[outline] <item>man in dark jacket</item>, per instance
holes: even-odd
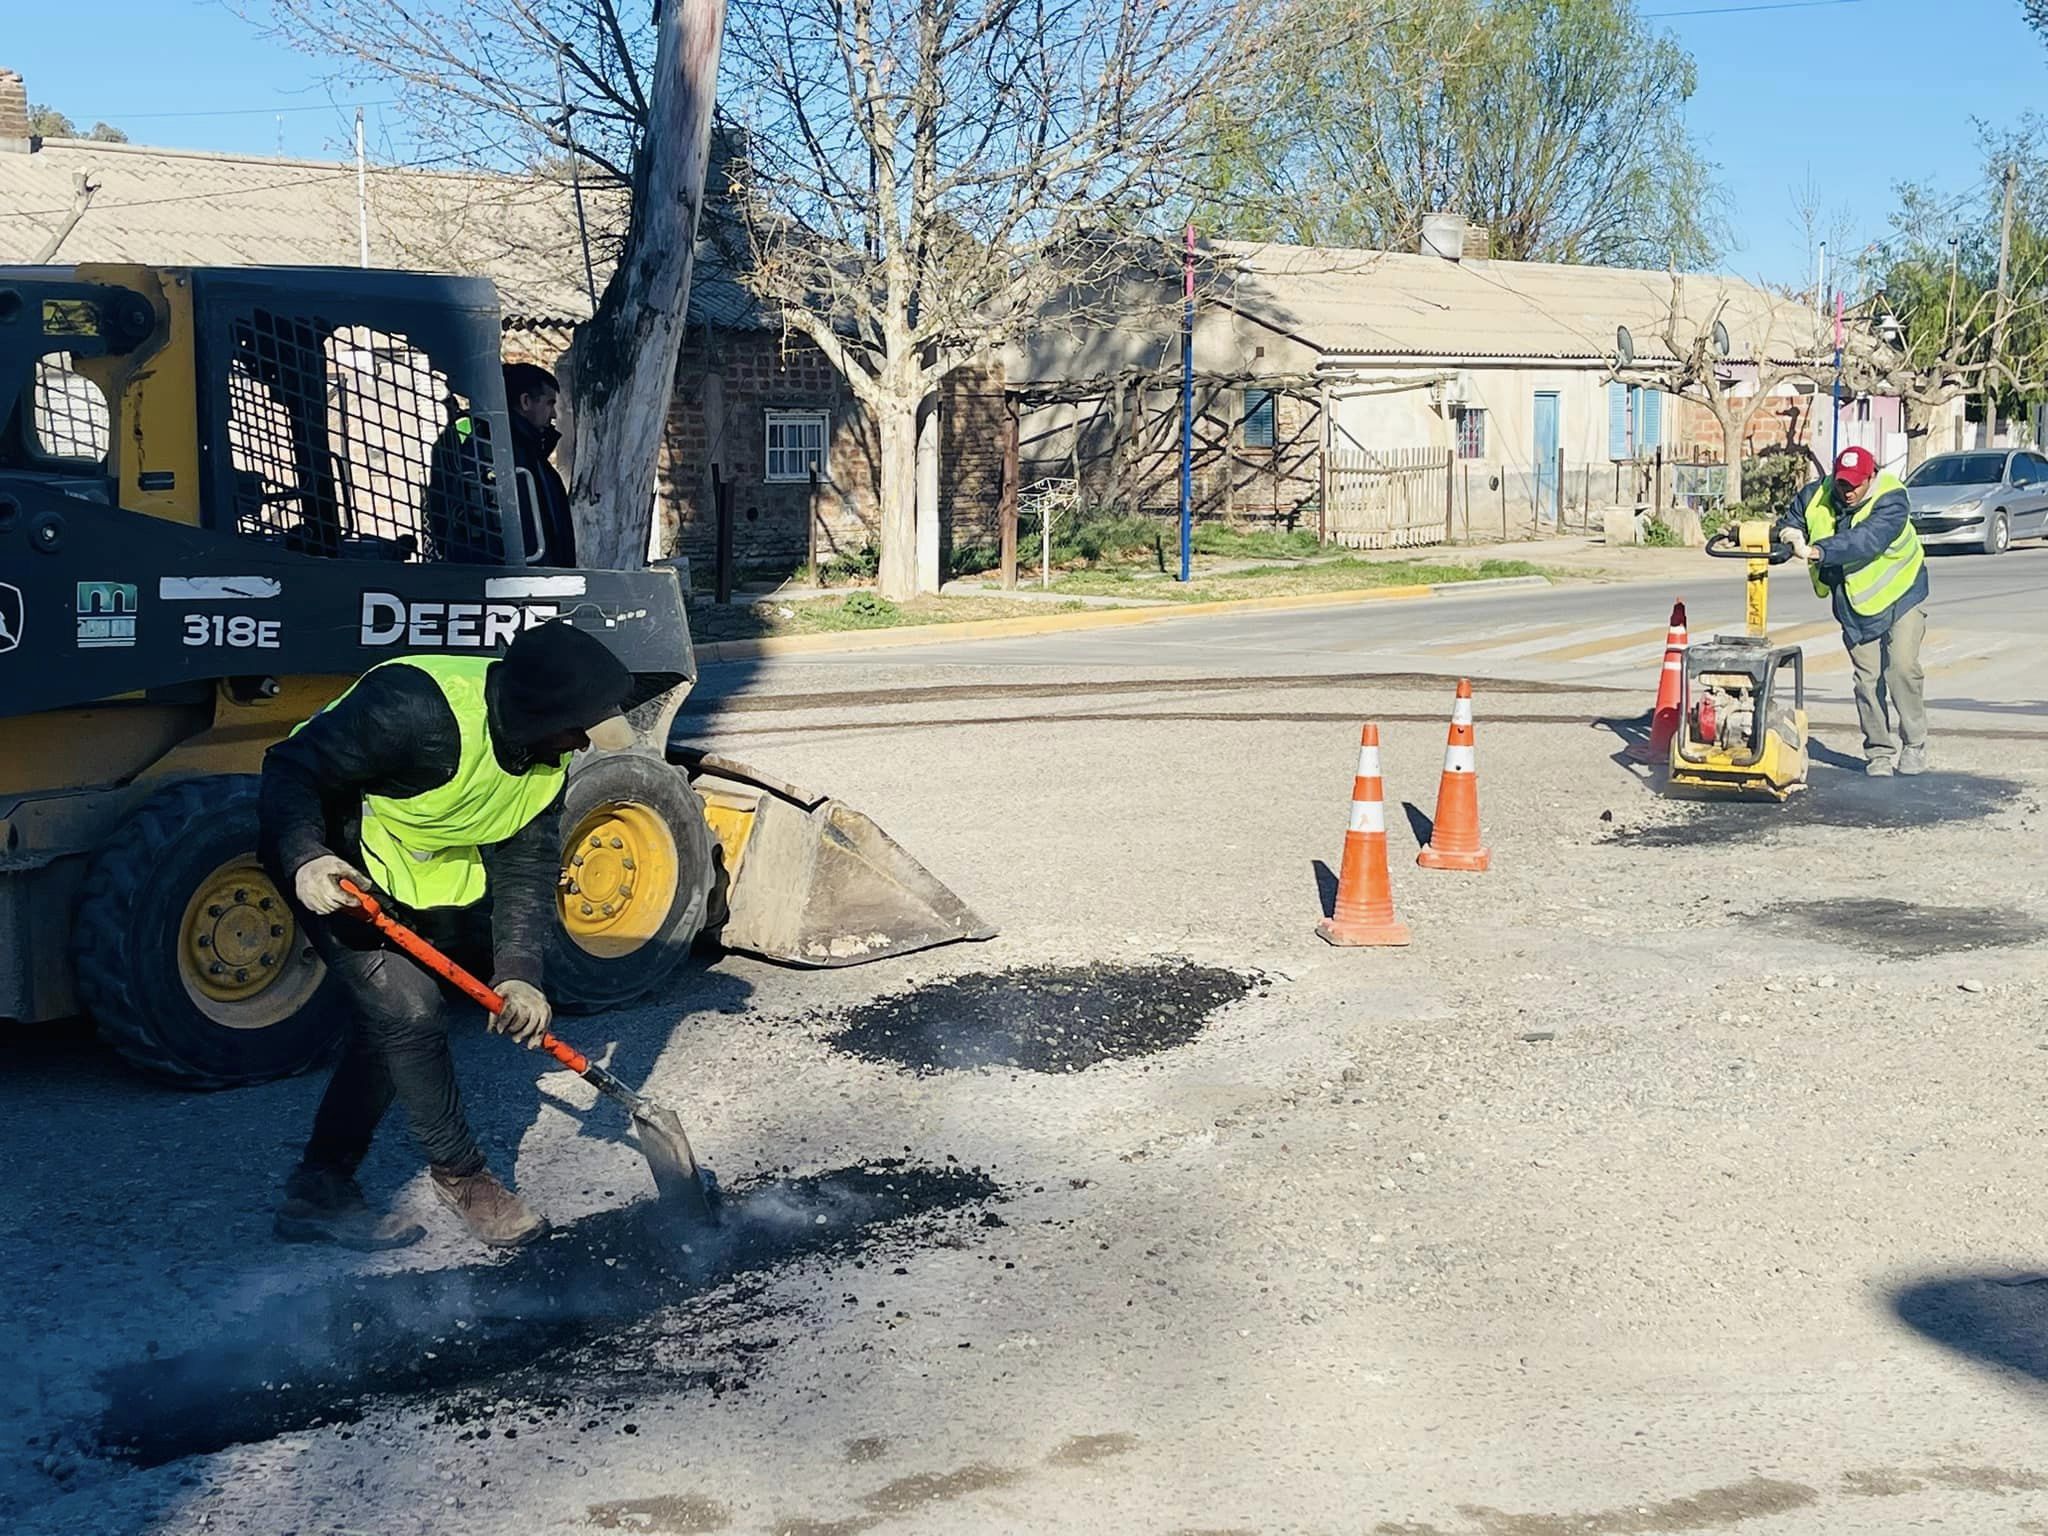
[[[1895,475],[1880,471],[1872,453],[1853,446],[1840,455],[1833,475],[1802,488],[1779,533],[1807,562],[1816,594],[1830,600],[1853,666],[1855,699],[1865,743],[1867,775],[1920,774],[1927,769],[1927,719],[1921,658],[1929,586],[1923,551],[1911,521],[1907,489]],[[1886,704],[1898,715],[1895,733]]]
[[[543,987],[543,957],[560,869],[560,816],[568,755],[590,745],[616,750],[632,740],[623,715],[633,676],[600,640],[559,620],[519,634],[502,658],[425,655],[383,663],[266,754],[259,797],[260,857],[292,902],[307,936],[350,996],[357,1017],[275,1221],[279,1238],[369,1248],[400,1247],[424,1234],[416,1224],[371,1213],[353,1177],[384,1114],[396,1098],[429,1162],[433,1190],[484,1243],[511,1247],[541,1234],[545,1224],[493,1175],[464,1117],[447,1037],[447,1003],[460,995],[342,909],[357,905],[339,882],[381,891],[394,916],[473,971],[488,975],[507,1005],[490,1026],[534,1047],[552,1018]]]
[[[537,528],[541,538],[540,565],[568,569],[576,565],[573,522],[566,488],[549,459],[561,438],[554,421],[559,403],[559,384],[553,375],[532,363],[505,364],[503,376],[511,423],[514,460],[523,525],[530,532]]]

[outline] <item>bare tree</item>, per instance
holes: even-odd
[[[936,509],[917,507],[918,457],[925,455],[930,496],[936,392],[948,373],[1044,323],[1053,309],[1076,327],[1102,316],[1092,299],[1134,263],[1158,258],[1164,211],[1183,202],[1203,150],[1201,100],[1241,76],[1258,58],[1255,27],[1271,0],[751,0],[735,13],[726,108],[741,124],[732,194],[748,282],[833,362],[876,424],[880,448],[881,591],[902,597],[936,582]]]
[[[1670,300],[1659,334],[1663,357],[1639,357],[1635,364],[1613,370],[1616,380],[1662,390],[1705,406],[1721,429],[1727,503],[1742,499],[1744,451],[1749,428],[1782,384],[1801,378],[1819,379],[1824,372],[1817,321],[1808,327],[1794,304],[1753,288],[1754,302],[1737,305],[1725,288],[1703,312],[1688,308],[1684,275],[1672,274]],[[1746,366],[1739,368],[1730,360],[1740,356]]]

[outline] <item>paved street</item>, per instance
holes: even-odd
[[[2048,1290],[2040,1083],[2048,1045],[2048,771],[2030,665],[2048,553],[1936,566],[1941,772],[1921,781],[1863,781],[1838,674],[1824,672],[1814,788],[1789,807],[1676,806],[1617,754],[1653,683],[1669,584],[1590,587],[1151,625],[1035,640],[784,660],[708,671],[681,734],[863,808],[1002,931],[995,940],[829,973],[709,956],[661,998],[573,1026],[617,1071],[676,1104],[734,1200],[726,1234],[690,1245],[647,1221],[645,1167],[580,1083],[469,1027],[457,1046],[470,1112],[494,1160],[557,1224],[549,1243],[507,1259],[463,1242],[393,1124],[364,1179],[431,1229],[420,1248],[370,1258],[273,1244],[269,1209],[321,1086],[312,1077],[213,1097],[150,1089],[82,1041],[36,1041],[0,1084],[0,1158],[68,1176],[19,1180],[5,1235],[0,1501],[9,1530],[70,1536],[643,1532],[911,1536],[1088,1529],[1156,1535],[1532,1536],[1739,1531],[1748,1536],[2048,1530]],[[1312,935],[1342,841],[1360,717],[1384,722],[1393,887],[1411,949],[1331,950]],[[1455,672],[1476,674],[1487,875],[1419,872]],[[1695,634],[1734,620],[1736,579],[1700,562]],[[1812,622],[1811,598],[1784,586],[1780,625]]]
[[[1532,680],[1597,688],[1654,689],[1671,602],[1685,600],[1694,637],[1743,630],[1743,564],[1701,557],[1685,579],[1568,585],[1549,590],[1480,593],[1432,600],[1229,616],[985,644],[925,647],[878,658],[894,673],[967,666],[1009,670],[1071,669],[1077,678],[1176,675],[1184,671],[1245,675],[1266,673],[1405,672]],[[2048,546],[2028,543],[2001,558],[1941,557],[1931,561],[1932,603],[1926,663],[1931,705],[1951,724],[2048,720],[2048,691],[2040,680],[2048,634]],[[1781,566],[1773,581],[1770,613],[1774,640],[1802,645],[1816,708],[1850,709],[1848,660],[1826,608],[1796,569]],[[770,674],[811,679],[864,676],[878,657],[853,652],[779,661]],[[714,671],[701,698],[724,687]]]

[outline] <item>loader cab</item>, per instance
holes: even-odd
[[[27,477],[90,498],[304,553],[338,559],[521,566],[540,542],[505,512],[513,477],[499,359],[499,318],[494,289],[484,280],[411,273],[303,268],[226,270],[85,266],[69,269],[0,268],[0,478]]]

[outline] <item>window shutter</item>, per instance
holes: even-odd
[[[1629,386],[1613,381],[1608,388],[1609,424],[1609,457],[1614,461],[1628,458],[1628,410]]]
[[[1662,420],[1662,391],[1647,388],[1643,393],[1640,421],[1638,450],[1641,456],[1653,456],[1656,450],[1663,445]]]

